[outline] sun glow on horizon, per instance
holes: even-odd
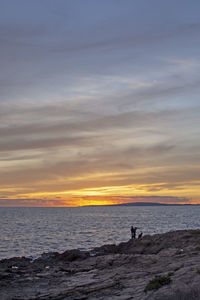
[[[75,190],[43,192],[26,193],[18,194],[16,199],[20,199],[21,203],[20,205],[30,206],[35,204],[37,206],[74,206],[101,205],[105,205],[120,204],[130,202],[134,202],[136,198],[136,202],[140,202],[148,201],[154,197],[156,199],[152,202],[162,202],[162,198],[166,201],[165,197],[169,197],[168,203],[176,203],[176,199],[173,200],[173,197],[179,197],[179,203],[185,204],[187,203],[196,204],[200,203],[198,195],[199,194],[197,186],[195,181],[189,188],[187,185],[182,185],[181,189],[170,189],[165,186],[167,186],[165,182],[161,182],[158,184],[153,184],[149,185],[145,184],[136,184],[109,186],[105,186],[88,188],[84,188]],[[11,206],[13,197],[9,195],[6,199],[8,204],[10,200]]]

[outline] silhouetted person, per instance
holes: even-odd
[[[131,239],[133,239],[134,235],[134,229],[132,225],[131,227]]]
[[[135,227],[131,226],[131,238],[134,239],[136,238],[136,233],[137,227]]]
[[[142,232],[138,235],[138,239],[142,238],[143,232]]]

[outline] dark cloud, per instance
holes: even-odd
[[[51,133],[51,135],[60,132],[61,134],[64,132],[69,135],[76,132],[78,133],[86,131],[90,132],[113,129],[118,129],[139,128],[145,129],[150,131],[150,123],[156,132],[155,126],[159,123],[160,124],[170,121],[178,123],[182,118],[188,118],[189,116],[196,120],[198,117],[200,107],[190,108],[181,108],[150,111],[133,111],[111,114],[103,115],[99,116],[96,110],[96,115],[91,113],[86,113],[77,111],[77,108],[73,110],[68,109],[68,105],[59,105],[53,107],[49,106],[26,109],[23,108],[3,114],[5,118],[4,120],[11,118],[19,122],[0,127],[0,135],[2,138],[15,136],[40,135]],[[43,120],[38,120],[37,117],[43,114]],[[38,122],[31,123],[35,118]],[[20,121],[19,116],[23,116]],[[60,115],[60,120],[57,119]],[[47,117],[51,116],[51,118]]]
[[[39,135],[46,134],[50,133],[55,134],[59,132],[61,133],[65,132],[70,135],[73,132],[77,132],[77,133],[86,131],[91,132],[98,131],[106,129],[129,128],[135,127],[136,128],[149,124],[149,121],[154,121],[154,120],[163,116],[166,116],[167,112],[127,112],[116,114],[110,114],[106,116],[95,116],[91,114],[87,116],[82,120],[75,115],[76,118],[73,120],[64,121],[62,120],[54,122],[50,120],[46,120],[46,122],[40,123],[40,122],[29,124],[31,123],[26,123],[22,125],[15,124],[10,126],[5,126],[0,128],[0,135],[2,138],[5,137],[33,135]],[[49,115],[50,107],[46,107],[45,115]],[[54,112],[54,116],[58,115],[59,117],[60,113],[58,108],[58,112]],[[39,115],[33,109],[32,115],[34,114]],[[70,111],[67,111],[68,115],[70,115]],[[172,115],[175,111],[171,111]]]
[[[38,199],[30,198],[25,199],[11,198],[12,199],[2,198],[2,200],[0,196],[0,206],[5,207],[26,206],[40,207],[57,206],[64,206],[66,205],[66,201],[58,200]]]
[[[90,137],[79,137],[81,136],[73,137],[66,137],[62,136],[64,137],[44,138],[28,139],[28,138],[11,140],[7,142],[1,142],[0,145],[0,151],[4,151],[2,152],[9,151],[24,150],[39,149],[43,148],[60,147],[73,147],[77,146],[81,147],[82,146],[86,146],[90,145],[91,146],[92,141]],[[93,137],[93,141],[96,140],[96,143],[101,140],[101,139],[100,135],[99,137]]]

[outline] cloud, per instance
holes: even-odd
[[[104,197],[104,200],[100,197],[91,197],[87,196],[87,197],[81,197],[82,205],[87,205],[91,202],[95,200],[95,204],[96,203],[102,204],[102,200],[107,201],[114,204],[122,203],[143,202],[151,202],[167,204],[182,204],[182,203],[186,204],[190,204],[191,200],[188,198],[182,197],[160,196],[127,196],[129,197],[124,196],[116,197],[118,196],[110,197]],[[70,200],[54,199],[36,199],[32,198],[28,199],[28,198],[21,199],[13,198],[9,199],[0,197],[0,205],[1,207],[26,206],[40,207],[53,206],[73,206],[76,202],[76,198],[74,198],[71,202]],[[80,197],[79,200],[80,202]]]
[[[153,194],[164,195],[166,191],[170,197],[173,192],[190,194],[186,187],[196,195],[196,181],[199,176],[199,112],[199,78],[198,35],[200,28],[198,11],[199,3],[192,6],[185,1],[181,3],[181,15],[179,3],[154,1],[150,4],[142,2],[135,3],[128,1],[126,5],[121,1],[85,1],[78,4],[62,1],[36,1],[27,4],[26,0],[18,4],[4,1],[4,11],[0,12],[1,69],[0,74],[0,155],[1,171],[0,175],[2,194],[11,197],[38,199],[37,193],[77,192],[81,189],[100,189],[104,187],[107,194],[110,186],[116,193],[117,187],[132,195],[131,188]]]
[[[32,198],[22,199],[15,198],[11,199],[3,198],[0,197],[0,207],[25,207],[23,206],[31,207],[39,207],[58,206],[64,206],[66,205],[66,201],[59,200],[59,202],[57,199],[53,200],[45,199],[36,199]]]
[[[25,150],[38,149],[44,148],[61,147],[61,146],[65,147],[84,146],[91,145],[91,138],[89,137],[83,137],[77,136],[79,137],[61,137],[55,138],[57,137],[51,138],[43,138],[29,139],[23,138],[25,139],[19,139],[19,138],[15,140],[2,142],[0,144],[0,151],[4,152],[7,151]],[[93,140],[99,140],[102,138],[100,137],[93,137]]]
[[[141,47],[154,44],[163,42],[171,38],[176,38],[176,37],[180,38],[182,36],[194,34],[198,34],[200,30],[200,23],[189,23],[191,24],[186,24],[178,26],[171,28],[160,28],[156,30],[152,31],[152,29],[148,30],[144,33],[136,34],[131,33],[120,35],[120,33],[114,38],[102,39],[98,37],[93,37],[93,39],[89,41],[84,41],[81,44],[76,42],[74,43],[67,43],[56,46],[57,51],[67,52],[86,51],[90,50],[94,51],[96,49],[108,49],[112,52],[114,47],[114,49],[125,48],[129,47],[135,49],[133,48]],[[80,39],[81,41],[81,36]]]

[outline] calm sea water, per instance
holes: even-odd
[[[200,228],[200,206],[185,206],[181,207],[175,206],[171,207],[163,206],[151,207],[147,206],[143,207],[136,206],[130,207],[105,206],[99,207],[60,208],[0,208],[0,259],[16,256],[26,256],[35,258],[43,252],[55,251],[62,252],[68,249],[79,248],[77,249],[86,250],[108,243],[119,243],[123,241],[127,241],[130,237],[130,225],[139,227],[138,233],[142,232],[146,234],[162,233],[172,230],[194,228]]]

